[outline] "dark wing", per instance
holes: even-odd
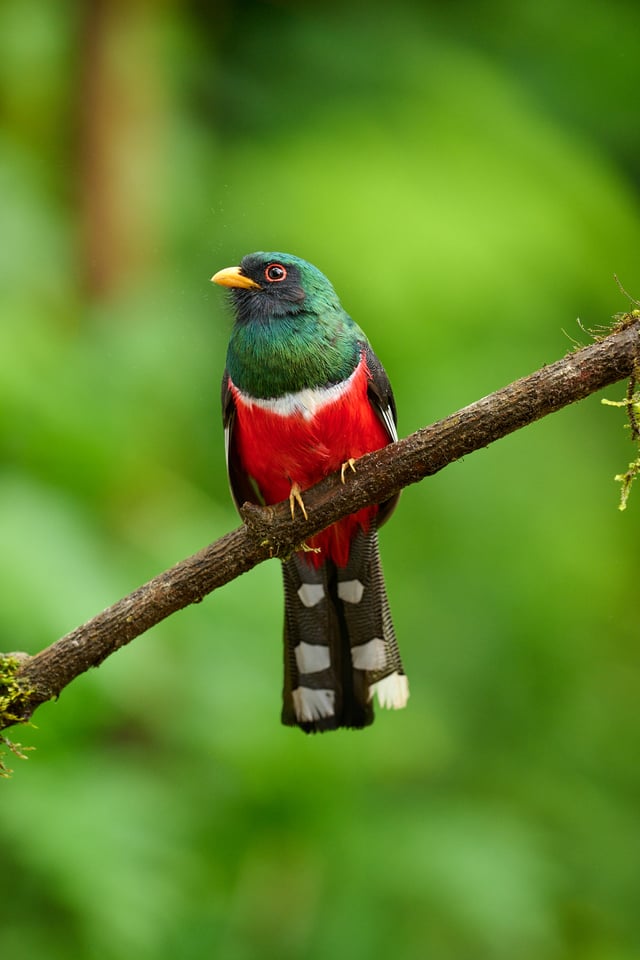
[[[229,380],[227,371],[225,371],[222,382],[221,394],[227,471],[231,493],[235,504],[238,509],[246,502],[251,502],[257,504],[263,503],[250,477],[242,468],[234,438],[234,430],[236,415],[236,408],[232,393],[229,387]]]
[[[376,413],[387,431],[390,441],[398,440],[397,427],[397,418],[396,407],[392,389],[386,373],[380,361],[368,343],[365,347],[365,357],[371,377],[368,387],[369,399]]]
[[[398,440],[396,406],[390,382],[382,364],[368,343],[364,347],[366,361],[371,377],[368,386],[368,395],[371,405],[384,426],[389,438],[389,443]],[[399,497],[399,493],[381,504],[377,522],[378,527],[388,519],[396,505]]]

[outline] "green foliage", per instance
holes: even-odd
[[[356,5],[253,2],[241,5],[86,5],[111,10],[109,62],[122,81],[102,110],[87,111],[87,27],[81,5],[9,0],[0,14],[2,242],[0,246],[0,648],[37,651],[156,573],[237,525],[225,478],[218,395],[230,322],[210,275],[255,249],[284,249],[318,264],[382,357],[395,387],[403,435],[558,357],[622,305],[613,274],[638,296],[637,37],[640,15],[633,3],[491,4]],[[637,954],[638,799],[637,504],[618,514],[613,475],[630,457],[629,436],[594,397],[408,488],[381,539],[391,604],[413,694],[406,712],[379,716],[370,731],[306,738],[279,725],[281,600],[278,561],[268,563],[140,638],[37,711],[37,727],[20,734],[39,750],[0,790],[0,883],[3,956],[47,958],[285,960],[328,956],[512,960],[632,960]],[[86,231],[90,201],[78,137],[91,116],[108,122],[110,212],[128,228],[93,243],[115,278],[107,291],[95,284]]]
[[[30,692],[17,676],[20,665],[20,658],[14,655],[0,655],[0,729],[18,722],[21,715],[20,707],[25,697]],[[3,757],[3,746],[9,750],[20,759],[25,759],[26,755],[22,750],[20,745],[0,734],[0,778],[8,778],[13,771],[6,766]]]

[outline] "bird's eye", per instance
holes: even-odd
[[[285,267],[278,263],[270,263],[265,270],[265,278],[271,282],[280,282],[286,279],[287,273]]]

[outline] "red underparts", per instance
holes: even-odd
[[[336,471],[350,458],[354,459],[388,444],[391,440],[369,401],[367,387],[370,375],[364,355],[346,391],[322,406],[309,419],[298,411],[283,415],[246,400],[233,383],[229,381],[236,405],[236,417],[234,427],[234,444],[243,468],[256,482],[267,504],[277,503],[287,499],[294,481],[303,492],[324,477]],[[306,545],[320,552],[305,552],[305,558],[317,568],[329,557],[339,566],[345,566],[348,560],[350,543],[358,528],[367,529],[379,507],[373,505],[345,518],[309,540]],[[349,470],[344,481],[349,482]]]

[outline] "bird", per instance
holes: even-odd
[[[365,334],[343,308],[330,281],[319,269],[299,257],[279,252],[256,252],[243,257],[239,265],[218,270],[210,281],[228,289],[235,317],[227,352],[221,393],[227,469],[232,497],[238,509],[246,502],[265,506],[288,500],[292,518],[298,510],[307,518],[303,492],[338,469],[346,483],[359,457],[397,440],[396,407],[388,377]],[[409,692],[392,621],[379,554],[378,528],[392,514],[398,494],[383,503],[362,508],[312,537],[282,563],[284,586],[284,673],[282,723],[310,733],[369,726],[374,720],[374,694],[382,707],[398,709],[406,705]]]

